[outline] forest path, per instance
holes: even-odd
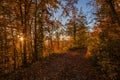
[[[13,80],[104,80],[95,70],[91,65],[89,59],[88,59],[85,57],[86,51],[85,49],[78,49],[80,50],[72,51],[68,51],[67,53],[56,55],[50,56],[49,58],[36,63],[35,63],[29,67],[24,70],[20,71],[17,75],[14,75],[14,79],[10,78]]]

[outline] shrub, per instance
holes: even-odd
[[[120,67],[119,69],[120,65],[120,39],[110,39],[106,41],[101,41],[99,45],[96,45],[97,47],[92,48],[91,52],[92,54],[92,58],[93,64],[96,68],[100,70],[103,75],[106,79],[107,80],[120,80]]]

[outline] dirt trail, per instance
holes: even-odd
[[[15,76],[14,79],[12,77],[11,80],[104,80],[94,69],[91,65],[88,59],[85,58],[85,56],[86,50],[84,49],[80,49],[82,50],[73,51],[69,51],[68,53],[57,55],[55,55],[46,60],[41,61],[34,64],[28,68],[21,71],[15,75],[12,76]]]

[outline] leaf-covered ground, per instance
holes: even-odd
[[[72,51],[68,51],[67,53],[56,55],[50,56],[50,57],[46,59],[35,63],[29,67],[19,71],[17,73],[12,75],[10,79],[7,80],[104,80],[101,75],[99,75],[91,65],[89,60],[86,58],[85,57],[86,50],[84,49],[80,49],[82,50]]]

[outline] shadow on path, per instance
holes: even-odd
[[[35,63],[31,66],[30,67],[23,70],[14,75],[13,76],[15,77],[8,80],[104,80],[94,69],[91,65],[89,61],[89,59],[85,58],[86,50],[84,49],[78,49],[80,50],[73,51],[69,51],[66,53],[52,56],[48,59]]]

